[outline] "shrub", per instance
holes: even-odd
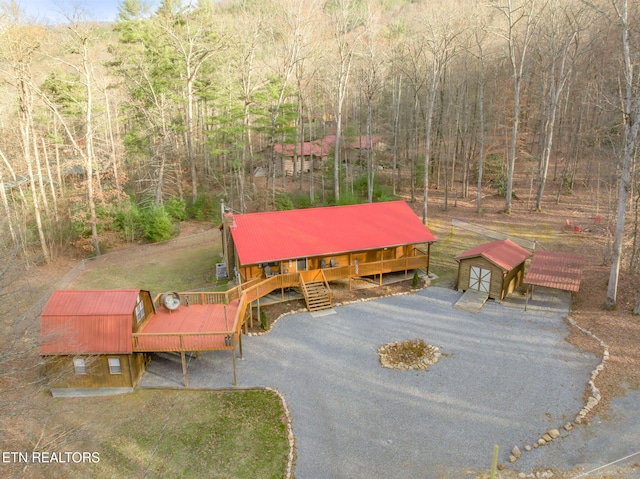
[[[284,192],[278,192],[275,196],[275,207],[277,211],[290,210],[294,209],[294,205],[293,201],[291,197],[288,193]]]
[[[186,208],[186,213],[188,217],[199,221],[211,220],[215,223],[221,221],[219,202],[217,198],[204,194],[200,194],[195,201]]]
[[[296,191],[298,192],[293,193],[291,197],[295,208],[303,209],[312,207],[313,205],[307,193],[300,191]]]
[[[144,235],[145,239],[151,242],[165,241],[171,238],[175,232],[175,229],[168,214],[163,207],[154,207],[145,211],[143,216],[144,228]]]
[[[130,242],[134,242],[143,238],[145,234],[145,226],[142,213],[137,205],[132,202],[130,202],[123,205],[123,207],[117,211],[115,215],[114,226],[115,230],[120,232],[125,241]]]
[[[414,270],[414,272],[412,282],[412,286],[414,289],[418,287],[419,281],[419,275],[418,270]]]
[[[263,311],[265,310],[261,310],[260,313],[260,325],[261,329],[266,331],[268,328],[268,320],[265,312]]]
[[[342,192],[339,199],[336,203],[334,204],[338,206],[347,205],[359,204],[362,202],[358,195],[349,191],[345,192]]]
[[[180,200],[176,198],[172,198],[163,205],[165,210],[172,219],[179,222],[187,219],[186,205],[184,200]]]

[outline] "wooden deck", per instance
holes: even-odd
[[[161,307],[139,332],[133,335],[133,350],[139,352],[226,350],[235,348],[235,341],[232,341],[239,301],[235,300],[227,304],[202,304],[182,305],[174,311],[169,311]]]
[[[355,277],[381,274],[420,268],[428,268],[428,254],[422,253],[412,257],[294,273],[277,274],[263,280],[253,279],[225,292],[179,292],[181,304],[175,311],[169,311],[160,305],[160,294],[155,299],[156,313],[143,324],[138,332],[133,333],[133,351],[138,352],[189,351],[218,350],[234,350],[240,343],[241,329],[251,303],[279,289],[294,287],[301,287],[301,283],[321,280],[325,283],[336,280]]]
[[[224,292],[179,292],[180,306],[171,312],[160,304],[160,294],[154,299],[156,313],[149,318],[132,337],[133,352],[181,352],[185,386],[188,387],[187,368],[184,353],[188,351],[227,350],[232,351],[234,383],[236,385],[235,351],[238,346],[242,358],[242,326],[246,324],[246,316],[253,302],[279,289],[299,287],[306,282],[322,280],[327,287],[329,298],[329,305],[331,305],[331,292],[327,285],[329,281],[362,276],[379,275],[382,282],[382,273],[404,271],[406,276],[408,269],[424,268],[428,271],[428,255],[420,251],[419,255],[398,259],[285,274],[277,274],[265,279],[252,279],[236,287]]]

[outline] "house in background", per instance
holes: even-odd
[[[508,239],[504,239],[482,244],[468,250],[455,257],[459,264],[457,280],[457,289],[464,291],[470,289],[485,293],[491,298],[501,300],[508,294],[512,292],[523,284],[525,262],[533,253]]]
[[[281,168],[286,176],[293,176],[294,171],[300,171],[300,166],[302,163],[302,172],[308,172],[317,169],[324,163],[332,148],[330,145],[323,141],[313,141],[295,144],[274,144],[274,150],[281,158]]]
[[[141,377],[149,360],[148,354],[132,351],[132,335],[142,327],[147,319],[155,314],[155,307],[149,291],[134,289],[120,290],[59,290],[54,292],[41,313],[41,338],[40,353],[44,358],[52,396],[67,396],[113,394],[131,392]]]
[[[294,171],[300,172],[301,166],[303,172],[320,169],[335,148],[336,144],[336,135],[332,134],[317,140],[294,144],[274,144],[274,151],[280,158],[280,164],[276,167],[287,176],[293,176]],[[363,158],[368,150],[375,151],[381,151],[386,147],[380,140],[380,135],[374,135],[370,137],[362,136],[343,138],[341,150],[345,157]]]

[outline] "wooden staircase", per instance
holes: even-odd
[[[333,307],[332,300],[332,293],[326,280],[318,280],[306,282],[301,278],[300,279],[301,288],[309,311],[317,311]]]

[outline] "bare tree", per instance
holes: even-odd
[[[538,174],[538,188],[536,198],[536,210],[541,212],[542,202],[553,144],[555,126],[562,93],[580,52],[579,35],[584,28],[585,16],[585,10],[561,0],[551,0],[547,9],[547,21],[542,26],[542,40],[539,44],[543,50],[540,56],[548,61],[548,66],[541,69],[547,73],[549,83],[546,113],[543,122],[543,132],[544,145],[541,156]]]
[[[0,41],[3,58],[11,70],[10,77],[18,97],[18,105],[19,127],[22,155],[26,165],[38,235],[44,261],[48,263],[51,259],[49,248],[45,235],[40,207],[41,198],[37,195],[36,182],[33,166],[34,143],[32,139],[34,116],[34,99],[32,86],[33,78],[31,68],[34,56],[40,48],[43,34],[40,27],[23,23],[21,13],[16,4],[9,4],[6,14],[2,19],[6,24],[2,26]],[[40,183],[43,179],[39,174]]]
[[[333,31],[333,37],[335,42],[337,58],[335,66],[335,93],[336,97],[334,109],[336,121],[336,138],[333,171],[334,175],[333,182],[333,190],[335,202],[339,201],[340,195],[341,139],[343,123],[343,106],[346,98],[352,64],[363,29],[361,28],[363,17],[359,3],[355,0],[332,0],[326,3],[325,9],[330,25]]]
[[[373,193],[375,178],[375,168],[373,162],[372,119],[373,100],[382,89],[384,76],[384,60],[378,46],[377,30],[378,22],[378,12],[372,9],[371,5],[367,4],[364,27],[362,53],[358,54],[357,71],[357,83],[366,103],[365,138],[365,144],[359,147],[366,148],[367,166],[367,198],[369,203],[373,202]]]
[[[167,41],[167,45],[174,50],[176,57],[180,59],[183,74],[186,123],[185,127],[188,159],[191,179],[192,201],[196,201],[198,194],[198,180],[194,147],[194,108],[195,102],[194,87],[202,68],[210,57],[225,48],[223,40],[213,29],[210,20],[211,12],[206,7],[201,10],[195,9],[180,0],[176,2],[170,1],[164,1],[158,12],[157,22]]]
[[[534,37],[534,31],[541,18],[540,11],[536,9],[537,0],[507,0],[506,3],[494,5],[506,19],[506,31],[495,32],[500,36],[505,39],[507,43],[509,61],[511,65],[514,97],[512,128],[507,166],[507,180],[504,212],[508,214],[511,212],[511,207],[513,191],[513,179],[515,167],[517,139],[521,112],[521,91],[528,51],[531,42]],[[524,22],[521,33],[518,28],[522,22]]]
[[[478,133],[478,144],[477,189],[476,210],[479,214],[482,209],[482,187],[483,169],[485,150],[485,96],[486,74],[486,56],[484,47],[486,30],[487,27],[482,16],[479,11],[474,17],[476,20],[473,27],[473,33],[475,44],[477,48],[477,56],[479,64],[478,95],[478,116],[479,120]]]
[[[447,65],[456,55],[458,48],[457,40],[464,28],[453,13],[446,14],[448,7],[443,8],[435,15],[431,12],[426,12],[422,19],[425,25],[426,47],[430,55],[427,75],[430,81],[426,106],[424,175],[423,212],[422,221],[426,226],[428,222],[428,205],[429,169],[432,152],[432,146],[431,141],[433,120],[437,95],[441,79]]]
[[[616,308],[618,282],[621,263],[627,201],[628,194],[631,187],[631,172],[640,122],[640,93],[638,89],[637,79],[634,78],[634,69],[637,59],[638,51],[634,48],[636,44],[632,39],[632,27],[629,21],[629,11],[628,0],[611,0],[621,32],[623,63],[624,61],[622,101],[624,126],[624,146],[622,152],[617,216],[615,230],[610,274],[604,308],[610,310]],[[638,18],[632,14],[631,18]]]

